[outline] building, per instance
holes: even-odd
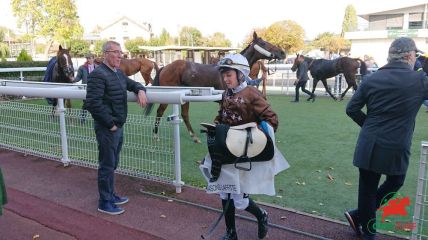
[[[353,57],[358,57],[362,58],[366,55],[373,57],[379,67],[387,63],[388,48],[393,40],[398,37],[409,37],[413,39],[419,49],[428,52],[428,32],[427,19],[428,1],[427,3],[382,11],[358,15],[361,18],[368,22],[367,28],[361,31],[351,32],[346,32],[344,37],[352,42],[351,49],[351,53]]]
[[[106,39],[115,41],[121,44],[122,50],[127,51],[124,44],[126,40],[138,38],[142,38],[148,40],[153,36],[152,28],[150,23],[140,23],[126,16],[123,16],[118,19],[104,27],[98,33],[85,35],[83,39],[90,40],[93,44],[93,41]]]

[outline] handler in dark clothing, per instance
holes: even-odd
[[[111,40],[103,44],[104,62],[97,67],[88,77],[86,101],[86,105],[88,110],[94,119],[94,127],[98,144],[99,156],[98,181],[99,197],[98,211],[113,215],[122,214],[124,210],[116,205],[127,203],[129,198],[123,197],[119,197],[116,193],[114,187],[114,172],[118,165],[119,161],[119,155],[121,150],[123,139],[123,125],[125,124],[127,116],[127,90],[134,92],[137,96],[137,102],[142,108],[147,104],[147,100],[144,86],[130,79],[119,69],[122,54],[120,44]]]
[[[428,99],[428,79],[424,71],[413,71],[417,49],[412,39],[403,37],[394,40],[389,48],[388,63],[376,72],[367,76],[351,99],[346,108],[346,112],[361,128],[354,155],[353,163],[359,170],[358,209],[345,212],[345,216],[357,235],[361,234],[360,225],[362,228],[364,239],[375,239],[376,209],[393,195],[404,183],[409,162],[411,142],[415,125],[415,118],[424,99]],[[378,188],[381,174],[387,175],[385,182]],[[366,114],[361,110],[365,105],[367,109]]]
[[[299,55],[298,59],[295,60],[298,61],[298,68],[296,74],[297,79],[295,83],[295,100],[291,102],[299,102],[299,89],[301,88],[303,92],[304,92],[310,96],[310,98],[306,99],[309,101],[311,98],[313,102],[314,100],[315,102],[315,94],[313,94],[305,88],[306,84],[309,79],[307,71],[309,70],[308,65],[304,60],[304,56],[303,55]]]

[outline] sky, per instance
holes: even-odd
[[[278,21],[289,20],[295,21],[305,30],[306,38],[310,40],[323,32],[329,32],[340,33],[346,6],[352,3],[358,15],[424,3],[428,3],[428,0],[307,0],[303,1],[271,0],[213,0],[209,1],[199,0],[122,0],[118,1],[104,0],[75,0],[81,24],[87,33],[94,29],[96,25],[105,26],[125,15],[139,22],[147,22],[151,24],[155,35],[159,35],[164,27],[172,36],[177,36],[178,29],[184,26],[194,27],[201,31],[203,36],[211,35],[216,32],[222,32],[235,45],[243,42],[245,38],[253,29],[267,27]],[[11,10],[10,4],[11,0],[0,0],[0,26],[16,29],[16,21]]]

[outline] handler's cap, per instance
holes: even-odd
[[[424,52],[418,49],[417,48],[413,39],[405,37],[401,37],[396,39],[391,43],[391,45],[389,49],[389,54],[399,54],[407,52],[414,51],[417,53],[421,53],[424,54]]]

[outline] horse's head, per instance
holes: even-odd
[[[301,56],[303,56],[297,53],[292,67],[291,68],[292,71],[295,72],[302,61],[303,61],[304,58],[304,56],[302,60]]]
[[[286,55],[285,51],[281,49],[281,48],[270,43],[264,40],[260,37],[258,37],[256,32],[253,33],[253,38],[252,42],[240,53],[248,59],[248,60],[251,67],[257,60],[264,59],[270,60],[277,59],[275,60],[285,59]]]
[[[57,53],[57,62],[60,76],[65,76],[65,77],[64,81],[70,83],[74,82],[74,69],[70,54],[69,53],[69,49],[62,48],[61,44]]]

